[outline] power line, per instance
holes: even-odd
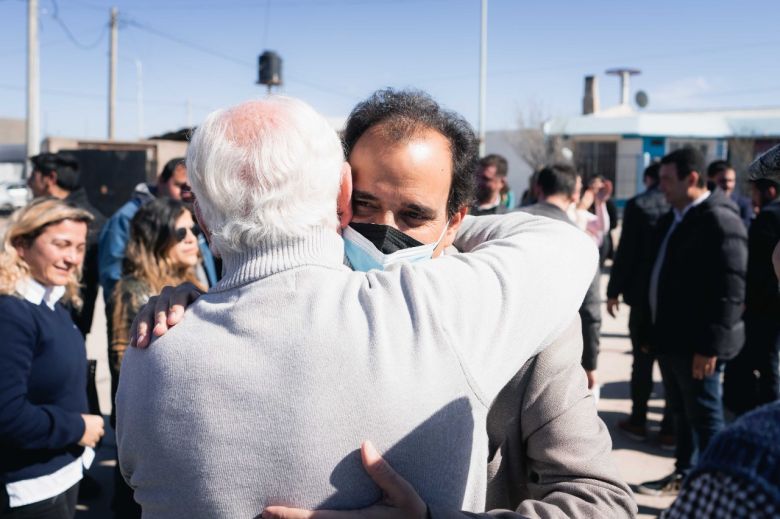
[[[269,32],[270,10],[271,4],[271,0],[266,0],[266,8],[264,24],[263,39],[263,43],[262,48],[265,49],[267,48],[267,44]]]
[[[21,48],[9,49],[3,52],[0,52],[0,56],[6,56],[23,53],[27,53],[27,47],[19,47]],[[62,39],[54,40],[38,44],[40,48],[51,46],[60,43],[66,40]]]
[[[80,42],[74,35],[59,15],[59,6],[56,0],[51,0],[53,8],[51,15],[52,19],[55,20],[65,33],[69,40],[76,46],[85,50],[93,49],[99,45],[106,34],[108,29],[108,25],[104,25],[103,29],[98,36],[98,37],[94,42],[87,44]]]
[[[752,42],[743,44],[696,49],[689,51],[661,54],[638,55],[620,58],[605,58],[587,63],[580,61],[557,65],[543,66],[539,67],[495,70],[487,75],[491,77],[509,76],[523,74],[582,68],[584,66],[604,66],[603,64],[608,62],[615,63],[631,61],[635,63],[644,60],[666,59],[675,57],[704,55],[759,47],[764,48],[780,45],[778,41]],[[468,73],[422,78],[418,80],[422,82],[426,81],[430,82],[469,79],[475,78],[476,73]]]
[[[377,5],[388,5],[430,3],[451,3],[452,0],[308,0],[286,0],[277,3],[275,7],[284,8],[317,7],[328,7],[342,5],[346,6]],[[132,8],[147,11],[186,10],[191,11],[195,10],[256,9],[260,8],[257,1],[247,2],[223,2],[194,4],[190,2],[176,3],[168,1],[163,4],[159,2],[145,5],[136,3]]]
[[[181,38],[166,33],[136,19],[126,19],[126,24],[161,38],[169,40],[181,45],[239,65],[249,67],[254,70],[256,66],[254,62],[246,61],[227,54]],[[301,84],[328,94],[339,96],[353,100],[358,100],[355,96],[327,87],[316,84],[297,77],[292,77],[288,76],[293,82]]]
[[[220,52],[214,50],[196,43],[190,42],[154,28],[144,23],[140,22],[136,19],[126,19],[125,20],[127,26],[131,26],[161,38],[169,40],[179,44],[222,59],[236,64],[255,68],[252,62],[242,60],[230,55]]]
[[[69,3],[74,3],[79,5],[85,8],[90,9],[97,11],[104,12],[106,11],[107,7],[82,0],[69,0]]]
[[[102,98],[105,94],[103,93],[92,93],[80,91],[76,91],[57,89],[42,89],[42,93],[49,95],[74,98],[88,99],[93,100]],[[167,106],[181,108],[185,103],[179,102],[159,99],[148,99],[144,98],[144,103],[162,106]],[[5,84],[0,83],[0,89],[23,91],[27,89],[23,86],[19,85]],[[129,104],[135,104],[137,100],[134,98],[124,97],[120,97],[117,102]],[[215,109],[208,105],[197,103],[190,103],[193,107],[209,111]]]

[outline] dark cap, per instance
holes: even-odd
[[[748,169],[748,180],[753,181],[764,179],[771,180],[775,182],[780,182],[780,143],[762,154],[755,160],[751,163]]]

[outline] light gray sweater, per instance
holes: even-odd
[[[225,278],[187,310],[185,320],[146,350],[133,349],[125,356],[117,399],[117,439],[121,467],[147,517],[256,517],[266,505],[281,504],[313,508],[356,508],[375,502],[380,493],[362,469],[357,449],[362,440],[371,438],[390,463],[434,506],[479,511],[485,508],[488,444],[485,431],[488,406],[519,368],[546,343],[560,334],[575,313],[590,282],[598,252],[585,234],[562,222],[519,214],[465,219],[454,245],[466,253],[370,273],[353,272],[343,266],[343,245],[338,233],[320,228],[304,238],[223,257]]]

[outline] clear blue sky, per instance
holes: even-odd
[[[476,127],[478,106],[480,0],[55,0],[40,0],[41,120],[43,135],[106,137],[109,6],[116,5],[120,12],[117,137],[133,139],[138,136],[136,59],[143,66],[144,134],[151,135],[186,126],[189,116],[195,125],[208,111],[265,94],[265,88],[257,85],[257,56],[265,49],[275,50],[283,56],[285,84],[281,92],[305,99],[326,116],[345,116],[355,103],[382,86],[413,86],[427,90],[445,105],[464,114]],[[599,74],[602,107],[617,103],[618,80],[603,74],[608,67],[629,66],[642,69],[631,88],[648,91],[651,110],[780,105],[780,70],[778,66],[780,5],[779,0],[489,0],[488,129],[515,128],[519,111],[540,105],[547,116],[573,115],[580,111],[584,74]],[[0,0],[0,117],[25,117],[27,1]]]

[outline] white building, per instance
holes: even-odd
[[[620,105],[616,107],[590,114],[550,120],[543,126],[546,137],[563,139],[563,145],[574,151],[574,162],[584,175],[600,174],[614,181],[617,201],[624,201],[642,190],[642,172],[651,160],[657,159],[669,152],[684,146],[694,146],[700,150],[708,162],[717,159],[729,159],[735,167],[739,176],[754,157],[780,141],[780,108],[766,108],[704,111],[656,112],[637,111],[627,105]]]

